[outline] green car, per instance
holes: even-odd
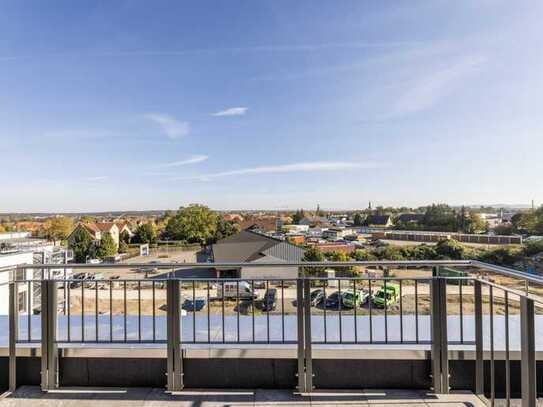
[[[400,288],[398,284],[390,283],[386,283],[386,296],[385,293],[385,287],[380,288],[373,296],[372,299],[374,306],[383,308],[386,306],[390,306],[396,303],[399,299],[400,293],[399,295]]]
[[[357,291],[356,294],[351,290],[342,292],[341,300],[344,307],[349,308],[359,307],[363,305],[368,299],[369,295],[366,291]]]

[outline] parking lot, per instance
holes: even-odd
[[[166,313],[166,290],[162,282],[155,282],[152,290],[153,283],[144,279],[140,282],[127,282],[125,288],[125,282],[114,282],[110,290],[109,284],[102,283],[96,288],[94,283],[89,283],[66,290],[66,298],[63,288],[59,289],[58,295],[59,301],[63,303],[65,298],[71,314],[76,315],[81,313],[83,297],[85,314],[94,314],[96,310],[96,299],[98,299],[98,314],[133,315],[161,315]],[[186,283],[181,285],[181,304],[188,300],[184,307],[188,313],[194,312],[190,302],[194,298],[201,299],[203,303],[196,307],[196,314],[216,314],[235,315],[238,311],[241,315],[264,314],[269,311],[262,311],[265,288],[255,289],[256,299],[228,298],[222,300],[216,286],[212,284],[207,289],[207,283],[194,284]],[[418,283],[416,290],[414,285],[402,285],[402,296],[389,303],[386,311],[389,315],[400,314],[400,307],[403,314],[430,314],[430,289],[427,283]],[[269,283],[268,288],[276,288],[275,308],[268,313],[272,314],[296,314],[296,287],[282,287]],[[342,304],[325,307],[322,302],[312,307],[312,314],[335,313],[354,314],[355,310]],[[458,286],[448,286],[448,314],[453,315],[460,313],[460,298]],[[462,292],[462,311],[465,315],[472,314],[474,310],[473,299],[473,288],[465,285]],[[384,309],[375,305],[374,301],[368,300],[356,308],[356,314],[365,315],[371,313],[377,315],[384,314]],[[504,305],[502,297],[494,296],[494,311],[499,315],[504,313]],[[518,313],[518,302],[510,298],[509,313]],[[338,291],[338,287],[327,287],[326,292],[327,297]],[[373,295],[381,287],[382,283],[372,285]],[[367,291],[367,287],[358,286],[357,291],[363,290]],[[484,301],[488,304],[488,295],[484,295]],[[344,292],[349,288],[341,286],[341,291]],[[312,291],[320,288],[314,287]]]

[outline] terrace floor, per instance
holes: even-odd
[[[126,406],[135,407],[139,406],[148,407],[191,407],[282,406],[372,406],[387,405],[417,407],[431,407],[484,406],[483,402],[471,393],[464,392],[447,395],[435,395],[424,391],[402,390],[324,390],[316,391],[309,396],[294,395],[291,390],[187,390],[174,394],[166,394],[163,389],[149,388],[66,388],[47,393],[41,392],[40,388],[35,386],[22,386],[13,394],[5,394],[0,397],[0,407],[54,406],[65,407],[109,407]]]

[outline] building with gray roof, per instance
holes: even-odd
[[[304,255],[304,249],[285,241],[250,230],[245,230],[219,241],[212,245],[212,252],[213,260],[218,263],[238,263],[242,262],[253,263],[280,263],[297,262],[301,261]],[[219,275],[223,277],[239,277],[245,279],[259,278],[266,279],[284,279],[297,277],[298,271],[296,267],[275,267],[271,268],[263,267],[252,267],[248,266],[240,269],[235,267],[231,268],[221,268],[217,269]]]

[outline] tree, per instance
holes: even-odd
[[[497,225],[494,229],[494,233],[497,235],[512,235],[514,230],[513,229],[513,225],[511,224],[505,223]]]
[[[226,221],[221,217],[217,217],[217,221],[216,230],[214,238],[214,242],[220,240],[237,233],[240,231],[240,225],[232,221]]]
[[[304,262],[321,262],[325,261],[325,256],[317,247],[313,246],[309,246],[305,251],[302,260]],[[324,268],[320,267],[307,267],[303,269],[305,273],[315,275],[320,273],[324,271]]]
[[[441,256],[450,259],[456,260],[460,260],[464,259],[465,247],[461,243],[454,239],[443,239],[437,243],[436,248],[436,253]]]
[[[77,263],[85,263],[87,258],[90,254],[93,246],[93,242],[92,238],[88,232],[82,227],[78,227],[73,233],[71,239],[70,247],[74,253],[74,258]]]
[[[127,232],[129,231],[124,230],[120,235],[119,237],[120,243],[122,242],[126,244],[129,244],[131,239],[130,234]]]
[[[363,216],[359,213],[356,213],[353,219],[355,227],[356,226],[361,226],[364,224],[364,220]]]
[[[206,206],[197,204],[192,204],[187,207],[180,209],[177,214],[169,219],[164,231],[164,236],[169,239],[174,240],[184,240],[190,243],[196,243],[205,244],[211,242],[215,236],[217,229],[217,215]]]
[[[373,261],[377,260],[377,258],[370,250],[362,249],[358,249],[353,252],[351,256],[357,261]]]
[[[305,218],[305,213],[303,209],[300,209],[296,211],[292,217],[292,223],[295,224],[299,224],[300,221],[304,218]]]
[[[117,252],[117,245],[109,232],[105,232],[103,235],[99,244],[97,247],[96,252],[97,257],[103,259],[110,256],[114,256]]]
[[[127,253],[128,251],[129,246],[128,245],[125,241],[121,240],[120,239],[119,248],[119,253]]]
[[[72,219],[67,217],[62,216],[50,219],[45,222],[43,230],[43,236],[53,241],[64,240],[67,238],[74,228]]]
[[[485,231],[487,228],[487,222],[481,218],[481,216],[477,213],[470,213],[470,217],[466,220],[463,231],[465,233],[476,233]]]
[[[135,232],[133,239],[135,243],[145,244],[149,244],[156,243],[157,239],[157,234],[156,227],[153,222],[150,222],[139,225]]]

